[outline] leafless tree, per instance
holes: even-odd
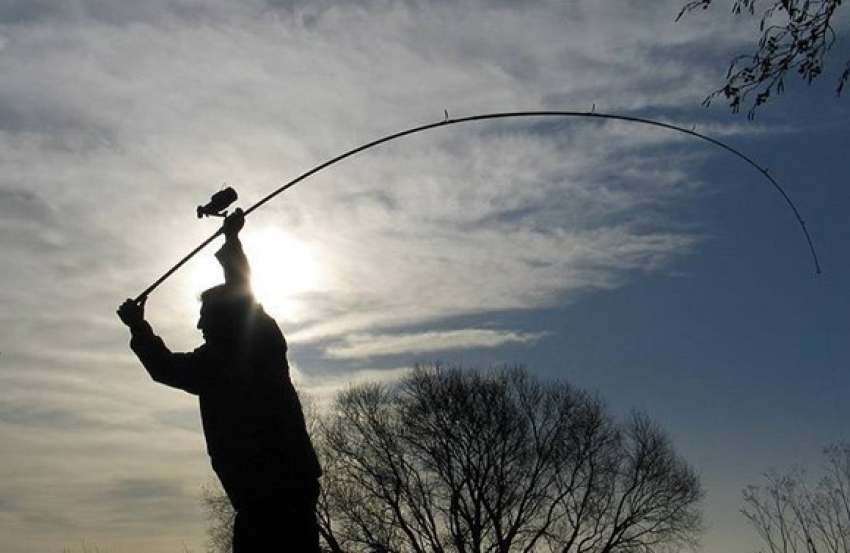
[[[850,444],[842,443],[825,448],[824,453],[826,461],[823,474],[813,487],[809,484],[806,471],[799,466],[785,473],[772,471],[765,474],[765,483],[759,486],[749,486],[743,491],[744,505],[742,512],[754,528],[770,553],[850,553]]]
[[[765,3],[754,0],[734,0],[732,6],[734,13],[754,15],[760,11],[760,37],[754,53],[738,55],[732,59],[727,76],[727,83],[704,100],[706,105],[719,96],[728,99],[733,112],[738,112],[744,104],[749,102],[748,118],[753,118],[757,108],[767,102],[772,94],[780,94],[784,91],[787,75],[796,73],[809,84],[823,73],[827,56],[836,41],[836,34],[832,24],[838,10],[842,4],[842,0],[770,0]],[[693,0],[686,3],[677,19],[698,8],[707,9],[715,0]],[[846,60],[835,91],[840,95],[850,75],[850,60]]]
[[[218,481],[214,481],[202,488],[201,501],[207,523],[207,553],[230,553],[235,517],[235,513],[227,496]]]
[[[521,369],[504,369],[484,372],[438,367],[419,367],[397,386],[362,385],[342,393],[324,424],[319,445],[326,467],[321,517],[323,534],[332,552],[470,552],[546,551],[567,553],[626,552],[647,553],[692,543],[700,529],[701,489],[697,475],[675,452],[663,432],[645,416],[636,414],[623,424],[615,422],[599,399],[563,383],[540,383]]]

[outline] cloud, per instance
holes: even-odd
[[[635,234],[626,227],[615,227],[586,232],[517,230],[513,232],[499,232],[495,230],[457,231],[456,238],[449,234],[419,241],[420,251],[411,251],[404,238],[382,240],[382,252],[386,259],[392,260],[392,271],[371,273],[358,260],[345,257],[338,262],[352,264],[340,270],[357,271],[348,277],[353,284],[338,292],[325,292],[323,300],[314,304],[312,314],[313,322],[289,334],[293,342],[310,341],[342,335],[368,328],[384,328],[437,321],[454,316],[507,310],[540,308],[566,300],[568,295],[618,286],[631,270],[655,270],[666,265],[670,251],[685,251],[694,242],[692,238],[671,234]],[[340,246],[339,252],[362,252],[352,244],[349,249]],[[368,286],[357,286],[359,282],[368,282]],[[357,274],[371,274],[368,279]]]
[[[325,412],[332,406],[339,392],[344,389],[362,384],[378,384],[390,386],[399,381],[409,374],[411,367],[398,367],[370,368],[364,367],[318,373],[302,369],[298,364],[292,363],[291,368],[292,379],[297,388],[302,403],[309,420],[312,415]]]
[[[199,493],[195,490],[187,490],[185,483],[180,478],[156,477],[117,478],[105,489],[92,499],[92,505],[105,513],[109,513],[112,524],[126,528],[155,528],[174,525],[175,521],[191,523],[197,519],[195,512],[199,505]]]
[[[79,411],[66,409],[54,408],[38,405],[4,405],[0,410],[0,423],[7,424],[54,428],[79,431],[81,427],[91,431],[92,421],[81,418]]]
[[[546,333],[521,333],[484,329],[460,329],[462,330],[429,332],[410,334],[379,335],[365,334],[352,335],[345,339],[343,343],[329,347],[326,353],[332,358],[366,358],[407,353],[414,353],[481,348],[490,348],[511,343],[531,343],[543,337]]]

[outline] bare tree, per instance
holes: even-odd
[[[326,466],[321,520],[323,535],[332,551],[361,552],[500,552],[517,551],[588,552],[650,552],[692,543],[700,529],[699,503],[703,494],[697,477],[688,465],[676,455],[664,433],[644,416],[635,414],[625,423],[614,422],[599,399],[563,383],[541,383],[519,368],[484,372],[438,367],[418,367],[398,387],[360,386],[341,393],[331,414],[325,421],[318,444]]]
[[[772,94],[780,94],[784,91],[787,75],[796,73],[809,84],[823,73],[827,56],[836,41],[836,35],[832,23],[841,4],[842,0],[769,0],[766,5],[755,0],[734,0],[732,9],[735,14],[747,13],[754,16],[760,10],[760,37],[754,53],[738,55],[732,59],[724,86],[711,94],[703,102],[708,105],[719,95],[729,100],[733,112],[738,112],[745,103],[750,102],[748,117],[753,118],[757,108],[767,102]],[[677,19],[698,8],[707,9],[714,0],[692,0],[684,6]],[[843,71],[838,79],[836,93],[840,95],[850,75],[850,60],[846,60]]]
[[[201,495],[201,501],[205,517],[208,523],[207,532],[207,553],[230,553],[235,517],[235,512],[227,496],[218,481],[214,481],[202,488]]]
[[[842,443],[825,448],[824,453],[826,460],[823,474],[813,487],[809,484],[806,471],[799,466],[785,473],[772,471],[765,474],[765,483],[760,486],[749,486],[743,491],[744,505],[742,512],[754,528],[770,553],[850,553],[850,444]]]

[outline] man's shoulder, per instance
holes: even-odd
[[[286,348],[286,342],[282,331],[278,323],[272,316],[267,313],[262,305],[258,303],[256,311],[258,319],[262,329],[267,333],[269,337],[279,338]]]

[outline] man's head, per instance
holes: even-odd
[[[208,289],[201,294],[201,303],[200,316],[196,327],[201,330],[206,343],[219,346],[233,344],[240,338],[256,306],[251,290],[222,284]]]

